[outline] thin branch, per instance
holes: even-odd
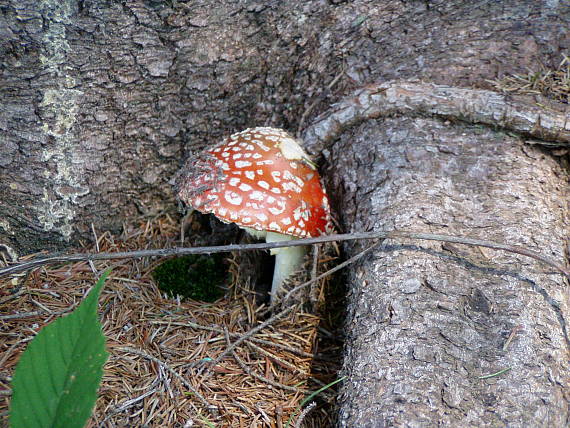
[[[300,350],[284,344],[269,341],[261,339],[255,337],[247,338],[247,343],[252,342],[261,344],[273,347],[287,351],[303,357],[312,358],[318,358],[318,355]],[[185,322],[174,322],[170,320],[166,321],[158,320],[151,320],[150,324],[166,325],[183,326],[223,334],[224,332],[222,327],[205,326],[195,323],[189,321]],[[229,333],[231,337],[241,337],[241,335],[237,333]]]
[[[366,232],[332,235],[287,241],[251,244],[238,244],[219,246],[183,248],[177,247],[173,248],[124,252],[91,254],[87,253],[81,253],[66,255],[54,255],[35,259],[0,269],[0,277],[11,274],[25,271],[40,266],[48,264],[79,261],[89,261],[149,257],[159,257],[176,256],[192,254],[209,254],[221,252],[264,250],[276,248],[317,244],[335,241],[346,241],[368,239],[412,239],[448,242],[495,249],[526,256],[542,262],[552,267],[570,279],[570,270],[559,263],[539,253],[523,247],[510,245],[491,241],[446,235],[397,231],[386,232],[379,231],[377,232]]]
[[[303,421],[311,410],[316,406],[316,402],[312,401],[307,407],[305,407],[299,416],[295,424],[294,428],[301,428],[301,425]]]
[[[307,375],[306,371],[282,359],[268,351],[258,346],[250,340],[247,340],[246,343],[252,349],[260,354],[265,356],[272,360],[277,364],[292,371],[303,375]]]
[[[43,311],[35,311],[31,312],[17,313],[5,315],[0,315],[0,321],[4,321],[22,319],[32,317],[40,316],[46,314],[46,312],[42,310]],[[49,313],[47,314],[51,315],[54,313]],[[68,311],[63,311],[66,312]]]
[[[140,350],[134,348],[128,347],[120,347],[118,349],[124,352],[131,353],[137,355],[154,362],[170,373],[180,381],[188,390],[192,392],[208,410],[208,411],[212,411],[212,405],[208,403],[206,399],[185,379],[173,369],[168,365],[164,362],[157,358]]]
[[[0,315],[0,321],[6,321],[23,319],[32,317],[43,316],[57,316],[66,314],[73,311],[79,304],[81,302],[77,302],[63,310],[55,312],[47,309],[48,308],[41,310],[37,311],[17,313],[5,315]]]
[[[290,305],[264,322],[253,328],[241,336],[234,342],[230,343],[229,338],[229,334],[224,331],[227,337],[228,344],[228,348],[223,352],[214,360],[209,363],[209,366],[213,367],[225,358],[229,354],[233,354],[235,357],[234,349],[243,342],[253,337],[258,332],[282,318],[294,309],[295,309],[296,305]],[[341,269],[354,262],[382,243],[380,242],[376,242],[370,246],[344,262],[320,275],[296,287],[284,296],[283,301],[284,302],[289,298],[292,293],[321,279]],[[202,382],[209,377],[211,372],[209,372],[203,377]],[[199,376],[204,370],[204,368],[197,372]]]
[[[276,382],[266,378],[256,373],[247,366],[245,362],[240,359],[232,348],[231,354],[234,358],[238,364],[246,374],[272,386],[285,390],[297,393],[302,395],[306,392],[298,388]],[[225,338],[228,345],[228,348],[232,346],[227,329],[224,330]]]
[[[282,318],[294,309],[297,306],[293,305],[274,315],[266,321],[251,329],[226,348],[226,350],[220,354],[217,358],[208,363],[209,366],[213,367],[221,361],[229,354],[239,345],[247,339],[251,337],[268,326],[274,323],[278,320]],[[197,374],[201,374],[202,370]]]
[[[328,276],[345,267],[356,261],[377,247],[382,243],[380,242],[376,242],[371,245],[367,248],[361,251],[354,256],[350,258],[329,270],[318,276],[309,280],[306,282],[297,286],[289,291],[283,298],[282,301],[285,302],[296,292],[307,286],[312,284],[327,276]]]

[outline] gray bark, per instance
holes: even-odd
[[[176,207],[169,182],[191,148],[200,149],[230,133],[248,126],[267,124],[294,129],[306,102],[340,69],[340,59],[316,48],[327,41],[316,39],[315,28],[324,26],[317,2],[282,2],[264,3],[224,1],[180,2],[11,0],[2,6],[0,48],[3,70],[1,86],[0,129],[3,143],[0,147],[0,209],[0,242],[20,254],[43,249],[62,248],[91,235],[91,222],[100,230],[115,230],[138,216]],[[328,5],[326,14],[335,13],[335,6]],[[309,50],[316,54],[304,57]]]
[[[91,223],[104,230],[116,230],[135,217],[173,207],[174,199],[169,182],[190,148],[199,149],[236,130],[255,125],[280,126],[293,131],[303,127],[347,91],[379,80],[418,78],[444,85],[487,87],[487,79],[544,65],[553,67],[570,43],[567,29],[568,7],[558,2],[533,0],[496,2],[430,1],[329,1],[248,2],[244,1],[110,2],[95,1],[9,0],[2,6],[0,48],[2,63],[0,122],[0,200],[0,242],[21,254],[42,249],[62,248],[90,235]]]
[[[567,362],[568,342],[567,321],[569,313],[567,283],[560,275],[531,260],[492,251],[448,245],[388,241],[383,249],[350,271],[347,328],[344,374],[349,376],[342,393],[340,426],[354,427],[409,426],[567,426],[568,420],[567,380],[570,373]],[[558,260],[564,259],[564,243],[570,229],[568,174],[555,159],[507,135],[478,126],[451,124],[439,120],[403,117],[368,121],[345,132],[325,153],[331,179],[330,186],[343,208],[343,224],[348,231],[399,229],[459,235],[507,242],[540,251]],[[507,373],[486,380],[478,377],[510,368]],[[347,247],[348,256],[361,249],[360,245]],[[503,349],[513,331],[515,339]]]
[[[339,426],[354,427],[410,426],[568,426],[570,422],[567,387],[570,371],[568,367],[568,281],[547,267],[517,256],[453,245],[387,241],[382,249],[349,273],[344,373],[347,377],[340,396]],[[429,86],[411,82],[367,86],[318,117],[304,134],[310,150],[323,156],[328,186],[345,232],[398,229],[459,235],[496,240],[535,249],[558,260],[568,260],[565,248],[570,230],[568,162],[527,143],[558,140],[568,144],[568,105],[554,106],[558,129],[553,133],[540,131],[542,119],[526,108],[526,100],[512,100],[474,91]],[[449,51],[458,53],[457,61],[468,61],[475,79],[494,74],[490,68],[502,64],[499,57],[488,63],[485,57],[497,46],[532,46],[546,28],[533,27],[527,37],[509,31],[500,41],[455,37],[463,31],[497,34],[510,18],[498,19],[492,12],[477,25],[464,15],[437,35],[449,43]],[[442,72],[429,80],[458,86],[465,77],[456,74],[462,67],[446,56],[444,64],[432,63],[430,69]],[[365,245],[345,245],[347,256],[352,256]],[[384,42],[401,38],[379,30]],[[559,33],[560,27],[552,26],[547,40]],[[474,7],[480,20],[486,13]],[[425,44],[433,43],[429,29]],[[419,28],[410,15],[411,27]],[[566,29],[561,40],[569,38]]]
[[[216,142],[223,136],[249,126],[272,125],[298,132],[311,123],[326,134],[326,118],[342,121],[331,104],[375,82],[415,80],[457,88],[491,89],[486,80],[556,65],[570,46],[570,9],[566,2],[548,0],[462,1],[242,1],[55,1],[9,0],[0,7],[0,57],[2,61],[0,127],[0,243],[19,254],[44,249],[62,248],[89,234],[92,222],[98,230],[114,230],[138,216],[176,207],[169,182],[188,152]],[[568,382],[567,283],[532,261],[499,253],[432,244],[386,242],[385,248],[350,271],[345,372],[349,377],[343,389],[340,426],[563,426],[568,423]],[[531,129],[510,129],[511,135],[494,128],[492,117],[481,125],[462,122],[461,112],[415,108],[384,110],[375,116],[364,110],[320,140],[305,133],[321,162],[340,224],[347,231],[399,228],[422,231],[453,233],[520,244],[563,260],[564,237],[568,235],[567,168],[563,161],[535,146],[526,145],[518,138],[555,141],[568,130],[566,120],[556,125],[562,133],[533,134]],[[486,380],[477,377],[506,368],[511,371]],[[505,351],[504,344],[517,325],[523,325]],[[567,106],[557,107],[557,116],[568,117]],[[361,246],[345,246],[346,255],[352,255]]]

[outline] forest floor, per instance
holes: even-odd
[[[298,308],[252,335],[247,333],[268,319],[267,307],[255,305],[254,293],[241,285],[232,255],[225,255],[231,281],[224,296],[210,303],[171,297],[157,287],[153,272],[165,259],[151,258],[46,265],[20,275],[0,279],[0,427],[7,423],[11,391],[10,380],[19,357],[28,343],[42,327],[77,307],[103,271],[112,268],[99,300],[99,313],[110,356],[106,364],[97,402],[88,427],[289,427],[301,426],[310,427],[332,426],[335,413],[336,384],[311,397],[311,395],[337,379],[342,348],[340,317],[322,314],[342,313],[342,309],[305,312]],[[95,235],[94,243],[75,249],[79,252],[113,252],[177,246],[180,219],[163,214],[125,230],[118,237],[107,232]],[[240,339],[245,339],[232,349],[228,346]],[[299,416],[310,405],[310,410]]]

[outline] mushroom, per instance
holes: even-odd
[[[265,238],[267,243],[322,235],[330,229],[330,212],[328,199],[315,165],[297,141],[283,130],[266,127],[257,127],[234,134],[194,158],[188,160],[176,178],[177,196],[186,204],[203,213],[211,213],[224,222],[234,223],[259,239]],[[298,246],[272,249],[271,254],[276,256],[270,299],[273,306],[284,280],[301,266],[307,247]]]

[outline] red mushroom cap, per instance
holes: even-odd
[[[214,147],[204,152],[196,158],[189,159],[176,180],[178,198],[202,213],[213,213],[221,220],[260,231],[270,231],[297,237],[314,237],[324,234],[330,226],[329,202],[315,166],[296,140],[283,130],[263,127],[245,130],[230,136]]]

